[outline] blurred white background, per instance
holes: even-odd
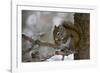
[[[11,42],[10,42],[11,40],[11,35],[10,37],[11,32],[10,34],[11,29],[11,25],[10,23],[11,19],[10,18],[11,14],[10,9],[10,0],[0,0],[0,73],[9,73],[10,67],[10,56],[11,52],[10,50],[11,46],[10,48]],[[100,28],[100,23],[99,18],[100,20],[100,13],[99,15],[100,11],[100,3],[99,5],[100,1],[99,3],[100,0],[30,0],[35,2],[39,2],[43,3],[42,2],[52,3],[56,3],[60,4],[58,3],[64,4],[62,3],[71,4],[88,5],[95,5],[98,10],[97,11],[97,24],[95,24],[97,27],[97,32],[96,30],[97,34],[97,43],[96,41],[97,48],[95,49],[98,49],[98,54],[97,52],[98,58],[98,62],[97,67],[81,69],[82,68],[78,69],[69,69],[61,71],[59,70],[52,71],[46,72],[42,72],[45,73],[100,73],[100,56],[99,58],[100,54],[100,45],[99,47],[100,39],[100,35],[99,30],[100,32],[99,26]],[[22,1],[26,1],[28,0],[24,0]],[[42,73],[41,71],[40,73]]]

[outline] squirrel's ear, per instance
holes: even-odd
[[[55,27],[56,28],[57,28],[56,24]]]

